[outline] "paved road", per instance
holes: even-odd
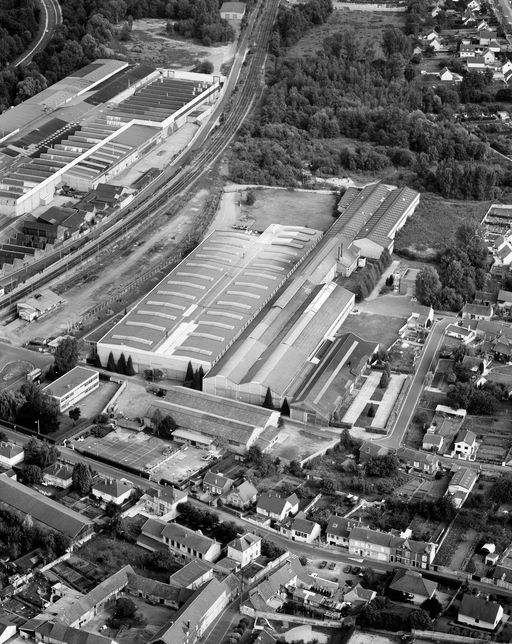
[[[401,409],[391,432],[386,436],[380,439],[379,438],[374,441],[389,448],[398,449],[402,443],[406,430],[410,423],[417,404],[422,392],[426,375],[430,368],[432,361],[442,342],[444,337],[446,327],[456,321],[455,318],[449,317],[436,322],[431,331],[425,344],[420,360]]]
[[[30,49],[23,54],[15,61],[13,66],[17,67],[23,64],[28,63],[35,54],[44,49],[50,40],[57,25],[62,24],[62,15],[60,6],[57,0],[40,0],[43,12],[43,21],[36,41],[31,45]]]

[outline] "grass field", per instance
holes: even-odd
[[[259,189],[254,191],[256,201],[251,207],[245,204],[246,190],[225,193],[222,198],[218,213],[211,227],[218,229],[228,229],[236,223],[254,230],[262,231],[272,224],[305,226],[325,232],[334,222],[333,212],[337,201],[337,195],[326,192],[308,192],[277,189]]]
[[[403,325],[403,320],[400,318],[390,317],[382,315],[365,313],[361,313],[358,315],[350,315],[343,324],[342,329],[343,332],[352,332],[368,341],[378,342],[381,347],[387,348],[396,340],[398,331]]]
[[[400,27],[404,25],[405,17],[404,13],[354,11],[347,8],[340,8],[332,13],[327,23],[312,29],[295,45],[290,50],[289,56],[293,58],[317,51],[324,39],[334,33],[348,29],[356,32],[358,41],[362,39],[375,45],[377,55],[382,54],[379,44],[382,30],[389,25]]]
[[[413,215],[397,235],[395,243],[395,250],[408,249],[423,251],[430,249],[438,250],[449,244],[458,226],[465,222],[480,223],[488,209],[491,202],[454,201],[446,200],[439,196],[429,193],[422,193],[419,205]]]

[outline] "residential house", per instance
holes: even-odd
[[[161,488],[149,490],[141,499],[145,511],[160,517],[164,517],[168,521],[174,519],[178,515],[177,506],[181,503],[185,503],[188,498],[187,493],[176,488],[166,486],[165,488]]]
[[[476,336],[475,330],[469,328],[464,326],[452,324],[447,327],[445,332],[448,337],[453,337],[461,341],[463,344],[467,344],[474,340]]]
[[[481,7],[480,2],[477,0],[470,0],[466,8],[472,11],[480,11]]]
[[[512,262],[512,238],[509,236],[498,235],[493,241],[492,252],[495,266],[493,266],[493,271],[497,265],[497,267],[509,266]]]
[[[106,479],[101,479],[92,485],[92,495],[99,499],[105,504],[109,503],[113,503],[116,505],[122,505],[131,495],[133,491],[133,487],[132,483],[126,480]]]
[[[389,451],[386,447],[380,445],[369,441],[363,441],[359,449],[359,459],[361,463],[365,463],[371,458],[387,455]]]
[[[72,468],[57,462],[54,463],[43,470],[43,484],[65,489],[69,489],[72,485],[72,476],[73,472]]]
[[[439,73],[439,77],[441,81],[450,82],[455,82],[460,83],[463,79],[462,75],[456,73],[449,70],[446,66],[441,69]]]
[[[497,305],[499,309],[510,315],[512,307],[512,292],[504,290],[505,289],[500,289],[498,295]]]
[[[236,538],[229,543],[227,554],[228,558],[232,559],[238,562],[241,568],[243,568],[261,555],[261,538],[251,533],[247,533],[242,536]]]
[[[426,569],[433,561],[436,551],[436,544],[417,541],[404,537],[365,528],[356,527],[351,530],[349,538],[349,554],[370,558],[380,561],[403,563],[409,566]]]
[[[461,623],[469,626],[491,631],[495,630],[503,617],[503,608],[499,603],[491,601],[482,597],[469,594],[464,594],[458,613],[457,621]]]
[[[349,604],[354,607],[357,607],[365,605],[374,600],[377,594],[376,591],[364,588],[359,583],[354,586],[347,592],[343,596],[343,602]]]
[[[245,3],[239,2],[224,2],[220,9],[220,14],[222,19],[227,20],[241,20],[244,16],[246,9]]]
[[[24,448],[21,446],[11,442],[0,442],[0,465],[7,468],[11,468],[16,465],[23,461],[24,457]]]
[[[480,320],[491,320],[493,313],[493,309],[492,305],[485,305],[470,303],[466,303],[462,309],[461,314],[463,319]]]
[[[435,29],[434,29],[428,33],[424,36],[424,40],[425,40],[430,43],[431,42],[437,38],[439,37],[439,35]]]
[[[476,384],[479,385],[479,382],[482,376],[485,376],[488,372],[489,367],[491,363],[491,359],[486,356],[473,356],[465,355],[462,361],[462,365],[468,369],[471,372],[473,380],[476,380]]]
[[[478,446],[474,432],[467,430],[461,429],[458,434],[455,440],[454,447],[450,456],[461,459],[475,461]]]
[[[228,493],[234,484],[234,480],[225,476],[221,473],[215,473],[210,470],[206,474],[203,479],[203,490],[207,493],[213,495],[220,495]]]
[[[225,503],[241,510],[245,510],[250,507],[256,502],[258,493],[257,488],[249,481],[244,481],[239,485],[232,487],[225,497]]]
[[[459,467],[455,466],[451,469],[453,473],[446,494],[451,495],[455,506],[457,508],[461,507],[478,479],[478,471],[472,468],[466,467]]]
[[[389,587],[389,589],[398,600],[401,597],[415,604],[420,604],[433,597],[437,589],[438,583],[423,578],[421,572],[406,570],[402,570],[397,571]]]
[[[290,515],[295,515],[299,509],[299,500],[297,496],[293,494],[286,498],[283,498],[278,494],[274,492],[269,492],[260,495],[257,501],[256,510],[259,515],[281,522]]]
[[[493,358],[497,361],[507,364],[512,361],[512,341],[503,335],[501,335],[493,340],[490,347],[490,352]]]
[[[439,459],[433,454],[427,454],[420,451],[409,448],[402,447],[397,450],[397,456],[408,468],[422,472],[426,474],[434,474],[439,468]]]
[[[485,46],[489,46],[493,43],[497,42],[497,31],[492,31],[488,29],[482,28],[484,29],[478,30],[478,34],[479,44]]]
[[[287,596],[287,591],[298,587],[299,586],[309,588],[312,586],[312,580],[305,572],[298,558],[293,555],[291,555],[280,567],[275,570],[271,571],[269,575],[254,588],[249,591],[249,601],[256,610],[269,611],[276,611],[285,603]]]
[[[348,548],[349,544],[349,538],[350,532],[353,527],[369,527],[364,525],[359,521],[355,519],[347,518],[336,515],[330,515],[326,529],[326,542],[330,545],[335,545]]]
[[[149,518],[142,526],[142,531],[137,543],[147,549],[154,551],[162,550],[162,544],[168,547],[172,552],[186,560],[195,558],[213,562],[219,558],[222,546],[214,540],[204,535],[199,531],[195,531],[175,523],[166,523],[158,519]]]
[[[32,635],[36,643],[53,644],[117,644],[116,641],[106,636],[96,633],[90,633],[81,629],[65,625],[57,622],[45,621],[40,620],[38,624],[36,620],[30,620],[34,625],[33,631],[26,623],[23,627],[22,632],[25,636]]]
[[[428,432],[424,435],[422,445],[422,449],[429,451],[438,452],[440,451],[443,445],[444,441],[444,437],[441,435]]]
[[[283,533],[288,535],[292,540],[307,543],[312,543],[317,539],[319,539],[321,532],[321,526],[316,522],[308,520],[303,512],[299,512],[293,520],[289,520],[286,525],[281,526],[280,531]]]
[[[502,554],[495,568],[493,575],[494,580],[498,585],[503,584],[512,584],[512,546],[508,546]]]

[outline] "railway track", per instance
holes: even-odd
[[[201,145],[196,144],[181,158],[181,167],[161,175],[135,198],[133,205],[105,224],[102,231],[92,231],[74,251],[60,259],[58,251],[45,260],[46,266],[35,284],[31,283],[0,298],[0,316],[5,319],[11,317],[15,312],[15,303],[37,288],[45,285],[73,268],[85,263],[102,249],[119,238],[122,232],[144,222],[164,210],[179,210],[181,195],[188,190],[204,175],[230,144],[255,101],[260,96],[263,89],[263,76],[268,44],[279,5],[279,0],[272,0],[262,5],[261,16],[255,19],[251,31],[246,35],[254,44],[247,66],[246,78],[240,86],[236,86],[231,98],[231,104],[222,123],[214,128]]]

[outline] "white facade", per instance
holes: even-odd
[[[54,398],[59,406],[59,411],[62,413],[74,406],[81,400],[94,391],[99,388],[99,372],[82,367],[75,367],[75,368],[43,389],[43,391]]]
[[[0,465],[10,468],[18,464],[23,461],[24,457],[24,450],[22,447],[9,442],[2,443],[0,445]]]
[[[245,535],[232,541],[228,546],[227,557],[239,562],[242,569],[261,555],[261,539],[250,533]]]

